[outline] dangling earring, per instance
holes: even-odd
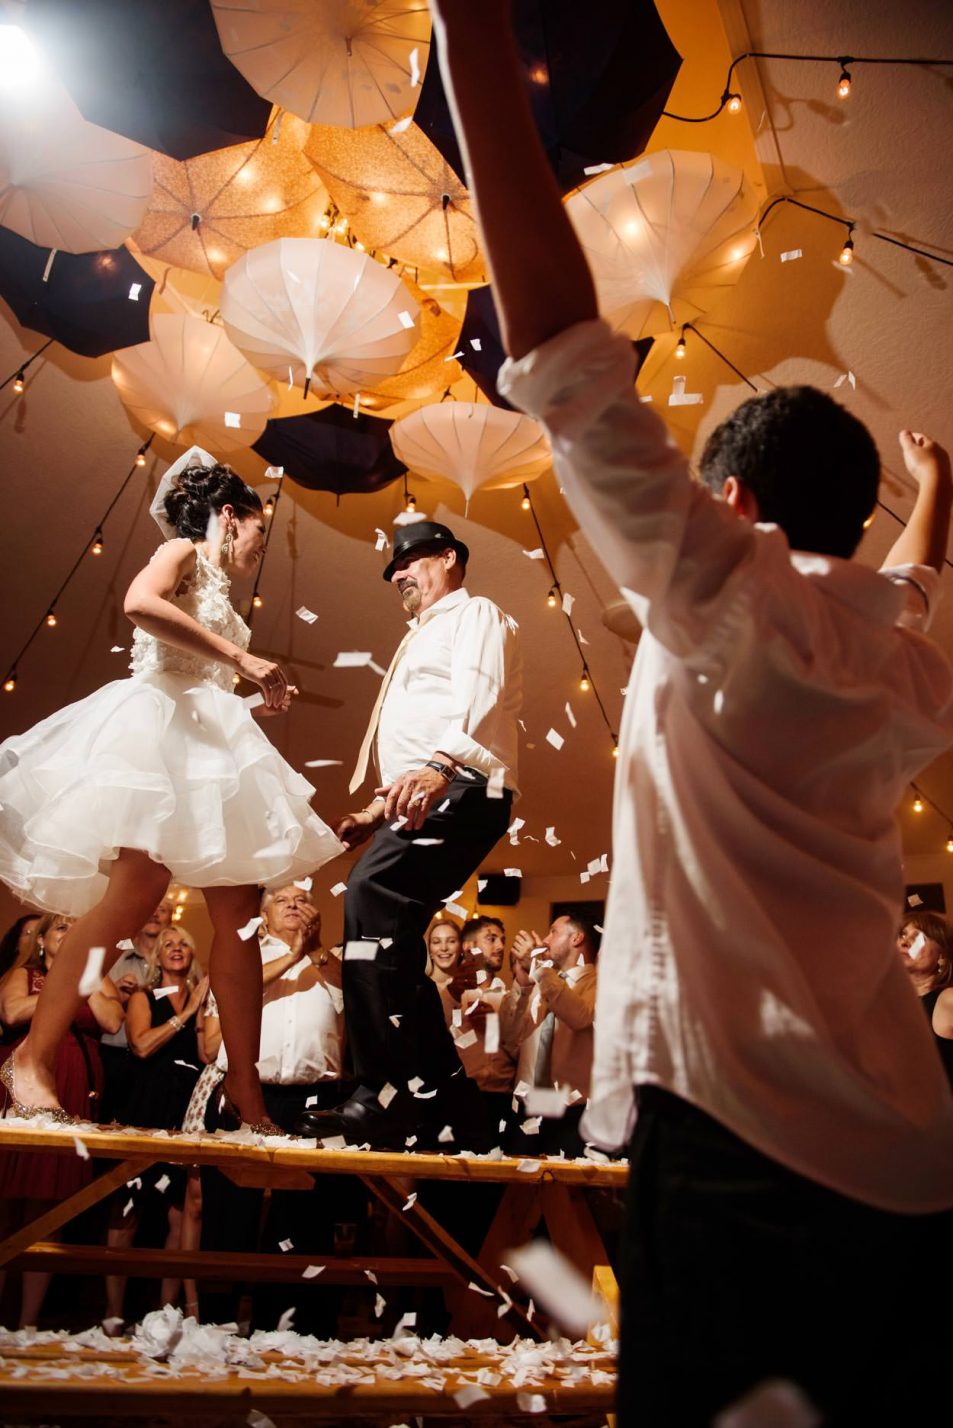
[[[228,526],[221,547],[221,556],[224,563],[229,563],[231,559],[233,547],[233,535],[231,526]]]

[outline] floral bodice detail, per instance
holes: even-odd
[[[196,548],[196,560],[194,569],[170,598],[171,602],[205,628],[246,650],[250,641],[250,629],[236,612],[229,599],[230,580],[224,570],[213,564]],[[166,672],[186,674],[204,683],[215,685],[230,692],[233,688],[233,674],[225,664],[170,645],[138,627],[134,631],[130,668],[135,675],[147,675]]]

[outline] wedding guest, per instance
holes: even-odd
[[[116,1031],[125,1016],[116,988],[108,977],[103,977],[98,989],[81,1003],[60,1044],[56,1061],[56,1089],[59,1102],[78,1121],[98,1121],[103,1080],[99,1043],[103,1031]],[[92,1180],[92,1162],[77,1155],[63,1155],[40,1151],[6,1150],[0,1158],[0,1199],[5,1227],[0,1238],[81,1190]],[[27,938],[25,964],[9,971],[0,984],[0,1017],[14,1038],[22,1038],[30,1026],[42,987],[73,919],[48,913],[39,918]],[[37,1324],[51,1274],[31,1271],[23,1273],[20,1325]],[[7,1114],[12,1113],[7,1096]]]
[[[29,937],[43,914],[34,913],[21,916],[7,930],[0,941],[0,979],[15,966],[21,965],[29,955]]]
[[[164,898],[114,963],[110,974],[125,1008],[133,991],[149,985],[153,977],[155,943],[160,932],[171,924],[172,908],[168,899]],[[102,1121],[127,1122],[126,1106],[132,1078],[132,1058],[128,1046],[126,1021],[117,1032],[103,1037],[101,1046],[105,1082],[103,1096]]]
[[[909,914],[900,929],[897,944],[914,988],[930,1021],[937,1047],[948,1078],[953,1087],[953,930],[946,918],[936,913],[924,910]]]

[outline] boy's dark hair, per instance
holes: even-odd
[[[846,558],[853,556],[877,497],[880,467],[877,449],[867,427],[826,394],[810,386],[783,387],[743,402],[709,437],[701,457],[701,477],[715,495],[720,495],[727,478],[733,475],[748,488],[757,500],[760,521],[777,524],[785,532],[791,549]]]

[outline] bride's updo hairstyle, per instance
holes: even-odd
[[[217,464],[211,467],[195,464],[187,467],[176,476],[164,503],[167,519],[174,525],[177,535],[196,542],[207,538],[210,516],[219,513],[226,504],[232,506],[239,519],[262,511],[262,503],[256,492],[242,481],[227,465]]]

